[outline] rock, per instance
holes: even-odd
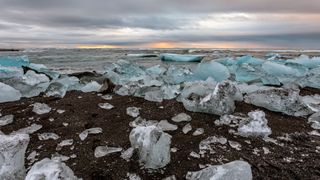
[[[58,160],[51,160],[47,158],[35,163],[31,168],[28,173],[25,179],[26,180],[80,180],[80,179],[76,177],[71,169],[64,163]]]
[[[189,114],[183,113],[181,113],[173,117],[172,118],[171,120],[178,123],[180,122],[184,122],[184,121],[188,122],[192,120],[191,116],[187,115]]]
[[[170,151],[171,137],[169,134],[165,133],[159,128],[153,125],[151,126],[139,126],[135,128],[131,131],[129,139],[133,148],[137,149],[139,156],[139,162],[143,164],[145,168],[152,169],[156,169],[161,168],[167,165],[170,161]]]
[[[252,178],[252,173],[250,164],[244,161],[233,161],[227,164],[210,166],[202,170],[195,172],[188,172],[186,176],[186,180],[214,180],[212,179],[219,180],[236,180],[234,179],[241,180],[251,180]]]
[[[23,180],[26,174],[24,164],[25,166],[25,155],[28,144],[30,140],[29,135],[23,134],[17,134],[15,135],[0,135],[0,179],[7,180]]]

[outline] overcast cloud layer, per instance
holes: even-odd
[[[320,49],[320,0],[314,0],[299,1],[293,0],[116,0],[112,1],[92,0],[0,0],[0,47],[75,47],[96,46],[100,45],[108,47],[217,47],[226,48],[231,47],[238,48],[289,48]]]

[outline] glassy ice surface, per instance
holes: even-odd
[[[160,59],[163,61],[169,61],[186,62],[199,62],[206,56],[200,55],[185,55],[177,54],[167,53],[163,53],[165,54],[160,54]]]
[[[277,89],[266,90],[258,91],[251,93],[247,94],[245,97],[245,102],[256,106],[263,107],[269,110],[277,112],[281,112],[288,115],[297,116],[305,116],[311,114],[313,111],[304,104],[300,96],[299,95],[299,91],[288,89],[277,88]]]
[[[71,169],[64,163],[58,160],[53,160],[46,158],[36,163],[31,167],[25,179],[26,180],[63,180],[61,179],[70,180],[81,180],[76,177]]]
[[[170,161],[170,154],[171,136],[163,131],[159,128],[153,125],[149,126],[138,126],[132,130],[129,137],[132,147],[138,150],[139,158],[139,162],[144,165],[145,168],[156,169],[161,168],[167,165]]]
[[[93,81],[89,83],[82,87],[81,90],[83,92],[97,92],[101,89],[102,85],[101,85],[95,81]]]
[[[233,161],[231,162],[226,164],[220,165],[213,165],[206,168],[202,170],[195,172],[188,172],[185,179],[190,180],[236,180],[234,179],[241,180],[251,180],[252,178],[252,173],[250,164],[244,161]]]
[[[0,116],[0,127],[3,126],[7,125],[12,123],[14,119],[14,115],[6,115],[1,117],[1,114]]]
[[[29,60],[27,56],[0,56],[0,65],[2,66],[13,67],[17,67],[28,66],[29,64]]]
[[[158,124],[157,126],[159,127],[164,131],[174,131],[178,129],[178,126],[170,123],[166,120],[161,120]]]
[[[98,134],[103,132],[102,128],[98,127],[94,128],[92,128],[84,130],[84,131],[79,134],[80,139],[83,141],[87,138],[89,134]]]
[[[25,176],[26,171],[24,166],[25,162],[25,154],[28,144],[30,140],[29,135],[25,134],[7,135],[0,135],[0,179],[7,180],[23,180]]]
[[[21,94],[19,91],[8,85],[0,82],[0,103],[5,102],[7,102],[16,101],[20,99],[22,95]]]
[[[121,152],[122,150],[122,148],[113,147],[103,146],[99,146],[95,148],[94,155],[97,159],[98,158],[114,153]]]
[[[188,122],[192,120],[191,116],[185,113],[181,113],[171,118],[172,121],[180,123],[178,122],[184,122],[184,121]]]
[[[194,72],[195,79],[196,78],[201,80],[205,80],[209,78],[210,77],[219,82],[226,80],[231,76],[227,67],[217,62],[213,61],[209,61],[207,62],[202,62],[199,64]]]

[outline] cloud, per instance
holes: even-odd
[[[312,47],[320,47],[320,43],[315,40],[320,32],[320,4],[318,0],[308,0],[308,2],[287,0],[211,0],[122,0],[111,1],[89,0],[4,0],[0,0],[0,37],[2,44],[22,46],[36,44],[59,44],[63,44],[72,46],[78,44],[106,44],[131,46],[163,41],[182,42],[190,43],[195,42],[235,42],[263,44],[269,46],[277,45],[289,47],[298,46],[307,48]]]

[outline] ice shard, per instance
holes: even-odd
[[[160,54],[160,59],[163,61],[168,61],[185,62],[199,62],[206,56],[200,55],[185,55],[179,54],[163,53],[165,54]]]

